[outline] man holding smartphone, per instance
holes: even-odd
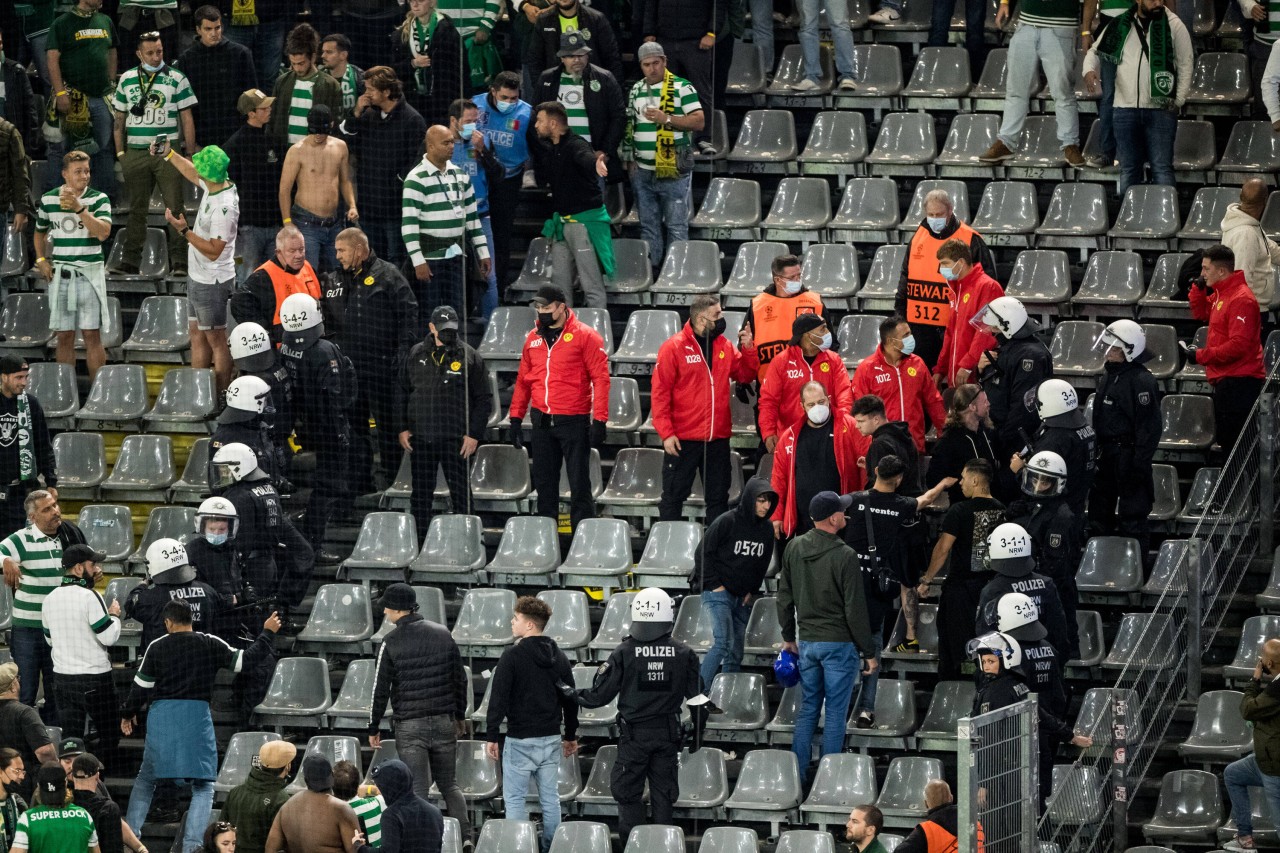
[[[1252,835],[1252,811],[1248,789],[1261,786],[1272,814],[1280,813],[1280,761],[1276,757],[1280,741],[1280,682],[1276,679],[1280,671],[1280,639],[1272,638],[1264,642],[1250,682],[1246,685],[1240,707],[1241,716],[1253,729],[1254,752],[1228,765],[1223,774],[1237,828],[1234,840],[1226,845],[1228,849],[1251,850],[1255,847]]]

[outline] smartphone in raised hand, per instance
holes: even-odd
[[[149,149],[150,153],[154,156],[165,156],[169,151],[171,146],[168,137],[163,134],[154,138],[151,143]]]

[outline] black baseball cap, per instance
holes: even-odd
[[[72,776],[75,778],[89,778],[103,770],[104,766],[95,756],[87,752],[76,756],[72,764]]]
[[[401,582],[388,585],[379,601],[379,605],[384,609],[389,608],[394,610],[411,612],[417,609],[418,604],[416,595],[412,587],[408,584]]]
[[[435,328],[437,332],[448,329],[458,330],[460,326],[460,319],[457,311],[451,305],[440,305],[432,311],[430,322]]]
[[[809,517],[815,521],[821,521],[849,508],[853,500],[852,495],[838,495],[832,491],[824,491],[818,493],[811,499],[809,507]]]
[[[317,104],[311,107],[307,115],[307,128],[309,133],[318,134],[328,134],[332,129],[334,121],[332,112],[329,107],[323,104]]]
[[[826,324],[826,320],[822,315],[815,313],[805,313],[796,317],[792,324],[792,336],[790,344],[795,345],[799,344],[805,334],[809,333]]]
[[[64,569],[74,566],[86,561],[92,561],[99,564],[107,559],[105,552],[96,551],[87,544],[75,544],[63,550],[62,565]]]
[[[36,776],[37,791],[46,796],[53,797],[67,790],[67,778],[66,773],[61,764],[56,762],[51,762],[42,765],[38,770]]]
[[[567,303],[567,299],[564,293],[560,288],[550,285],[544,285],[537,290],[530,304],[533,308],[542,308],[554,303]]]
[[[61,758],[76,757],[86,752],[86,748],[84,740],[78,737],[67,737],[60,742],[58,748],[58,753]]]
[[[591,49],[582,31],[575,30],[561,34],[560,45],[557,56],[561,58],[574,55],[590,53]]]
[[[0,359],[0,375],[6,375],[23,371],[29,369],[26,359],[16,355],[10,354],[4,354]]]

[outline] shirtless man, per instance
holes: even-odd
[[[290,147],[285,157],[278,198],[283,224],[294,224],[305,236],[307,258],[313,269],[320,273],[337,269],[335,242],[338,234],[347,224],[354,225],[359,220],[354,187],[351,180],[348,148],[345,142],[330,135],[333,127],[333,114],[327,106],[315,105],[308,113],[308,136]],[[339,192],[347,208],[344,224],[339,211]]]

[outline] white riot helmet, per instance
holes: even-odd
[[[1047,379],[1040,383],[1035,392],[1035,407],[1038,417],[1042,420],[1076,411],[1079,407],[1079,400],[1075,390],[1067,381],[1060,379]]]
[[[238,514],[234,505],[226,498],[214,496],[207,499],[201,503],[195,516],[195,534],[204,537],[211,545],[219,545],[236,538],[238,531]],[[226,530],[219,532],[210,531],[211,522],[220,527],[223,522],[227,525]]]
[[[997,602],[997,630],[1025,643],[1038,641],[1047,637],[1047,630],[1039,620],[1039,609],[1034,600],[1022,593],[1006,593]]]
[[[1067,469],[1065,461],[1058,453],[1051,451],[1038,451],[1028,460],[1020,473],[1021,488],[1024,494],[1039,499],[1061,495],[1065,490],[1067,482]]]
[[[217,420],[221,423],[238,423],[247,421],[262,414],[265,408],[267,398],[270,394],[270,386],[260,378],[249,374],[238,378],[231,382],[226,391],[226,407]]]
[[[216,451],[210,463],[210,484],[213,489],[224,489],[244,479],[258,469],[258,461],[253,449],[242,443],[234,442],[225,445]]]
[[[651,642],[672,631],[675,617],[673,601],[668,593],[661,589],[652,587],[641,590],[634,598],[631,605],[631,623],[630,635],[639,642]]]
[[[1025,529],[1020,524],[1005,522],[996,527],[987,537],[987,558],[990,568],[999,574],[1009,577],[1022,577],[1030,573],[1034,568],[1035,563],[1031,538]]]
[[[1120,319],[1109,324],[1094,342],[1094,349],[1106,351],[1113,347],[1119,347],[1123,353],[1126,362],[1132,362],[1136,359],[1145,351],[1146,343],[1146,334],[1142,327],[1135,321],[1127,319]]]
[[[969,641],[966,648],[967,656],[976,660],[983,655],[989,654],[999,657],[1006,671],[1020,666],[1022,662],[1022,654],[1021,645],[1011,636],[995,631],[991,631]]]
[[[237,367],[244,371],[256,373],[270,369],[274,365],[276,356],[267,330],[257,323],[251,322],[244,322],[236,325],[229,334],[229,344],[230,354]]]
[[[969,323],[983,330],[993,329],[1004,339],[1010,339],[1026,325],[1028,318],[1027,310],[1018,299],[1008,296],[1002,296],[993,300],[975,314]]]
[[[296,334],[318,326],[323,322],[323,317],[319,303],[314,297],[304,293],[296,293],[286,297],[280,307],[279,312],[283,329],[289,333]]]
[[[187,583],[195,579],[195,569],[190,564],[185,546],[174,538],[161,538],[152,543],[146,551],[147,573],[152,582],[170,586]]]

